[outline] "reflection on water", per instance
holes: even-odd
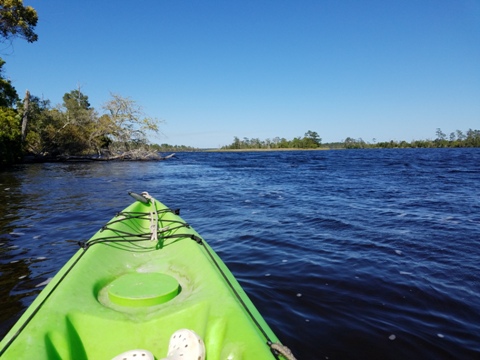
[[[26,296],[15,289],[19,281],[28,278],[31,273],[29,265],[26,261],[21,260],[26,253],[25,248],[25,244],[17,240],[25,234],[15,226],[16,222],[20,221],[23,198],[19,196],[21,184],[20,176],[22,169],[0,172],[0,260],[0,299],[8,299],[8,301],[2,301],[2,310],[0,313],[0,328],[2,335],[11,327],[22,312],[25,307],[21,300]]]

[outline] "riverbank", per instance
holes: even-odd
[[[262,148],[240,149],[224,149],[221,148],[217,149],[206,149],[201,151],[208,152],[268,152],[289,151],[318,151],[333,150],[337,150],[339,149],[323,148],[268,148],[270,149]]]

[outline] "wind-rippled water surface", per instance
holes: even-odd
[[[0,336],[4,335],[43,287],[77,249],[76,241],[86,240],[117,212],[132,202],[126,191],[146,191],[172,208],[181,208],[181,215],[202,235],[224,260],[282,341],[292,349],[298,359],[480,359],[480,149],[406,149],[401,150],[263,152],[241,153],[181,153],[166,162],[133,162],[24,165],[0,173],[0,295],[3,301],[0,316]]]

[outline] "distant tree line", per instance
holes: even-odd
[[[436,129],[436,138],[433,140],[414,140],[410,142],[404,141],[400,141],[376,142],[375,140],[371,143],[369,143],[360,138],[356,139],[349,137],[346,138],[343,143],[343,147],[347,149],[381,148],[449,148],[472,147],[480,147],[480,130],[474,130],[470,129],[464,132],[460,130],[456,130],[455,132],[451,132],[448,136],[439,128]]]
[[[194,147],[183,145],[172,145],[164,143],[162,144],[154,144],[150,145],[150,149],[160,152],[183,152],[200,151],[199,149]]]
[[[410,142],[402,141],[393,141],[377,142],[374,138],[372,143],[367,142],[360,138],[358,139],[347,137],[344,141],[321,144],[321,139],[317,132],[309,131],[302,137],[297,137],[292,140],[277,137],[272,139],[261,140],[257,138],[246,138],[240,139],[234,136],[234,141],[229,145],[221,147],[224,149],[234,150],[257,149],[314,149],[318,148],[333,149],[355,149],[378,148],[429,148],[480,147],[480,130],[474,130],[470,129],[464,132],[460,130],[451,133],[447,136],[439,127],[436,131],[436,138],[433,140],[414,140]]]
[[[233,143],[222,147],[222,149],[238,150],[243,149],[287,149],[291,148],[302,149],[313,149],[321,147],[321,139],[317,132],[308,130],[303,137],[296,137],[292,140],[288,140],[284,138],[277,137],[270,139],[261,140],[257,138],[248,139],[248,138],[239,139],[238,137],[234,137]]]

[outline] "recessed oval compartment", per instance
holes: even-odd
[[[176,279],[170,275],[159,273],[130,273],[121,276],[113,281],[108,287],[108,297],[111,302],[117,305],[131,307],[145,307],[157,305],[165,303],[174,298],[180,293],[180,285]]]

